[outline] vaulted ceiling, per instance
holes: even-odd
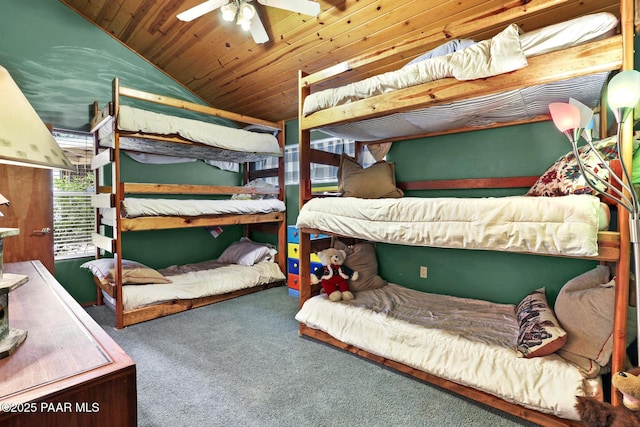
[[[442,34],[441,44],[448,37],[467,37],[479,40],[493,35],[505,26],[501,23],[482,34],[466,34],[463,24],[457,27],[445,24],[453,19],[462,24],[467,17],[491,20],[491,15],[482,15],[488,8],[525,7],[536,0],[464,0],[446,1],[424,0],[319,0],[322,10],[316,18],[261,5],[253,1],[270,38],[266,44],[256,44],[249,34],[233,23],[222,20],[219,9],[190,22],[181,22],[175,15],[205,0],[60,0],[65,4],[140,55],[195,94],[209,105],[239,113],[275,121],[296,118],[298,109],[297,76],[299,70],[313,72],[361,54],[367,54],[401,45],[408,38]],[[344,82],[397,68],[419,53],[435,47],[437,43],[430,41],[423,46],[400,57],[393,57],[377,68],[367,67],[360,72],[345,73]],[[616,1],[586,0],[578,4],[580,14],[606,10],[619,15]],[[545,25],[550,18],[533,15],[517,22],[524,31]],[[575,5],[557,7],[552,18],[557,20],[576,15]]]

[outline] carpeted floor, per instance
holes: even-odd
[[[286,287],[279,287],[182,313],[116,330],[113,313],[104,306],[87,308],[88,312],[137,363],[138,426],[258,426],[263,427],[352,426],[467,426],[490,427],[534,425],[390,370],[348,353],[298,335],[295,317],[298,300],[288,295]]]

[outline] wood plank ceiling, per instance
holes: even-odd
[[[177,20],[176,14],[200,3],[205,0],[60,0],[65,4],[159,68],[211,106],[274,121],[296,118],[298,109],[297,80],[298,70],[313,72],[356,56],[390,48],[409,38],[442,33],[439,43],[429,42],[419,49],[390,59],[378,67],[365,67],[362,71],[347,73],[342,83],[397,68],[415,56],[445,41],[447,37],[467,37],[479,40],[492,36],[503,28],[503,23],[480,34],[466,34],[464,29],[446,26],[447,21],[459,21],[470,16],[479,16],[488,8],[530,7],[537,0],[460,0],[450,1],[420,0],[319,0],[321,12],[316,18],[254,3],[271,40],[259,46],[237,25],[222,20],[220,11],[216,10],[189,23]],[[576,15],[576,7],[580,8],[578,15],[606,10],[619,16],[617,1],[585,0],[569,6],[559,6],[550,17],[535,14],[517,22],[524,31]],[[481,18],[490,20],[491,16]]]

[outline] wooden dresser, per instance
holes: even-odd
[[[39,261],[4,264],[4,272],[27,275],[29,281],[10,293],[9,321],[11,328],[27,329],[27,339],[8,357],[0,360],[0,427],[47,426],[132,426],[137,426],[136,369],[134,362],[64,289]]]

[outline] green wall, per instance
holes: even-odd
[[[3,0],[0,15],[0,64],[6,68],[44,121],[59,129],[88,130],[89,106],[95,100],[102,106],[111,99],[112,79],[117,76],[121,79],[121,84],[194,102],[202,103],[197,97],[101,30],[89,23],[59,1],[45,0]],[[177,263],[194,262],[217,257],[223,249],[242,235],[242,227],[230,226],[217,238],[213,238],[204,228],[127,233],[123,240],[125,244],[124,255],[158,268]],[[209,184],[237,185],[240,181],[239,174],[219,170],[200,161],[181,165],[144,165],[125,158],[123,179],[140,182],[183,182]],[[92,303],[96,297],[92,276],[78,266],[90,258],[56,261],[55,277],[81,303]],[[256,239],[264,237],[257,234]]]
[[[545,286],[550,301],[554,301],[560,288],[571,278],[594,267],[597,263],[593,261],[499,252],[397,246],[379,243],[377,250],[381,263],[381,274],[388,280],[421,290],[490,300],[503,303],[517,303],[527,292]],[[412,140],[393,145],[387,160],[394,162],[397,181],[443,179],[485,178],[505,176],[539,176],[562,155],[570,151],[570,145],[565,136],[559,133],[551,122],[531,124]],[[439,197],[494,197],[525,194],[528,189],[408,191],[406,196]],[[428,266],[427,279],[418,278],[420,265]]]
[[[58,1],[46,0],[3,0],[0,16],[0,64],[7,68],[43,120],[63,129],[87,129],[89,105],[96,99],[102,105],[110,99],[112,78],[119,75],[123,84],[196,102],[198,98]],[[389,280],[422,290],[482,298],[503,302],[516,302],[527,292],[541,286],[547,287],[551,300],[567,279],[592,267],[595,262],[518,254],[398,246],[377,244],[381,275]],[[540,174],[561,155],[569,151],[569,143],[548,123],[537,124],[409,141],[394,145],[388,158],[395,163],[398,180],[437,179]],[[128,235],[125,256],[132,256],[155,267],[217,256],[225,246],[240,235],[240,227],[230,227],[216,240],[203,229],[132,233]],[[78,268],[83,259],[56,262],[56,278],[81,302],[90,302],[96,297],[90,274]],[[175,179],[208,179],[233,182],[239,178],[227,172],[203,172],[205,164],[169,165],[161,173],[145,166],[136,169],[135,179],[153,179],[156,172]],[[298,186],[287,186],[287,222],[294,225],[298,210]],[[510,192],[500,191],[416,192],[412,195],[499,196]],[[297,120],[287,123],[286,139],[288,144],[298,144]],[[428,279],[419,279],[418,273],[420,264],[428,266]]]

